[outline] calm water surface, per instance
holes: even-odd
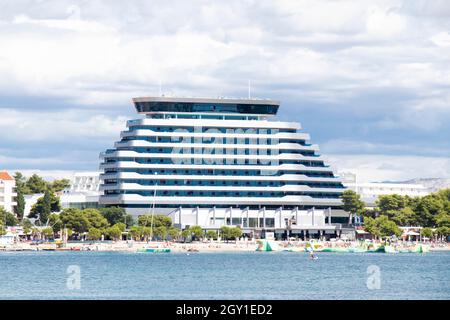
[[[440,252],[424,254],[373,254],[321,253],[316,261],[309,260],[307,254],[282,252],[272,253],[192,253],[188,255],[181,253],[158,254],[140,253],[79,252],[1,252],[0,257],[0,299],[223,299],[450,299],[450,252]],[[368,277],[367,268],[372,265],[380,269],[380,289],[369,290],[367,286]],[[68,268],[71,264],[80,268],[80,289],[68,289]]]

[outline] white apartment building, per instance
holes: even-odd
[[[98,207],[99,197],[100,193],[99,190],[100,180],[99,178],[100,172],[76,172],[70,179],[71,182],[69,187],[63,190],[59,196],[62,209],[69,208],[77,208],[81,209]],[[32,207],[43,194],[24,195],[25,200],[24,217],[28,216]]]
[[[71,184],[69,188],[64,193],[87,193],[98,194],[100,183],[100,172],[76,172],[71,179]]]
[[[82,209],[89,208],[98,207],[99,198],[100,192],[99,193],[100,179],[100,172],[75,172],[71,179],[71,184],[69,188],[65,189],[60,197],[61,204],[62,208],[77,208]]]
[[[14,208],[17,204],[16,199],[17,194],[15,190],[15,180],[5,171],[0,171],[0,207],[3,207],[6,211],[10,212],[14,212]]]
[[[367,207],[375,207],[375,203],[379,196],[396,194],[404,196],[416,197],[427,196],[430,192],[426,187],[420,184],[391,183],[377,182],[371,182],[359,183],[357,180],[357,175],[352,173],[340,173],[344,186],[360,195],[362,200],[366,203]]]

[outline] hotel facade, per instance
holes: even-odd
[[[322,235],[336,233],[339,228],[337,224],[348,217],[341,209],[341,195],[345,188],[320,155],[318,146],[311,144],[309,134],[302,132],[300,123],[275,121],[271,119],[277,114],[280,104],[272,100],[257,100],[151,97],[133,98],[136,110],[144,118],[127,121],[127,130],[121,132],[121,139],[100,155],[101,165],[100,205],[122,207],[135,216],[143,214],[165,214],[171,217],[174,224],[182,228],[191,225],[199,225],[206,229],[217,229],[224,225],[240,226],[245,232],[283,234],[291,236],[308,233]]]

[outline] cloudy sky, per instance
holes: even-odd
[[[212,97],[246,97],[248,79],[252,84],[252,97],[282,100],[279,118],[299,121],[334,167],[341,171],[355,171],[363,181],[399,180],[420,177],[450,177],[450,0],[414,1],[344,1],[258,0],[220,1],[22,0],[0,0],[0,169],[49,172],[55,175],[74,170],[98,170],[98,153],[111,146],[125,127],[126,119],[137,117],[131,103],[132,96],[158,95],[160,81],[165,95]]]

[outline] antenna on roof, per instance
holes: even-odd
[[[250,101],[251,97],[251,82],[249,78],[248,83],[248,98]]]

